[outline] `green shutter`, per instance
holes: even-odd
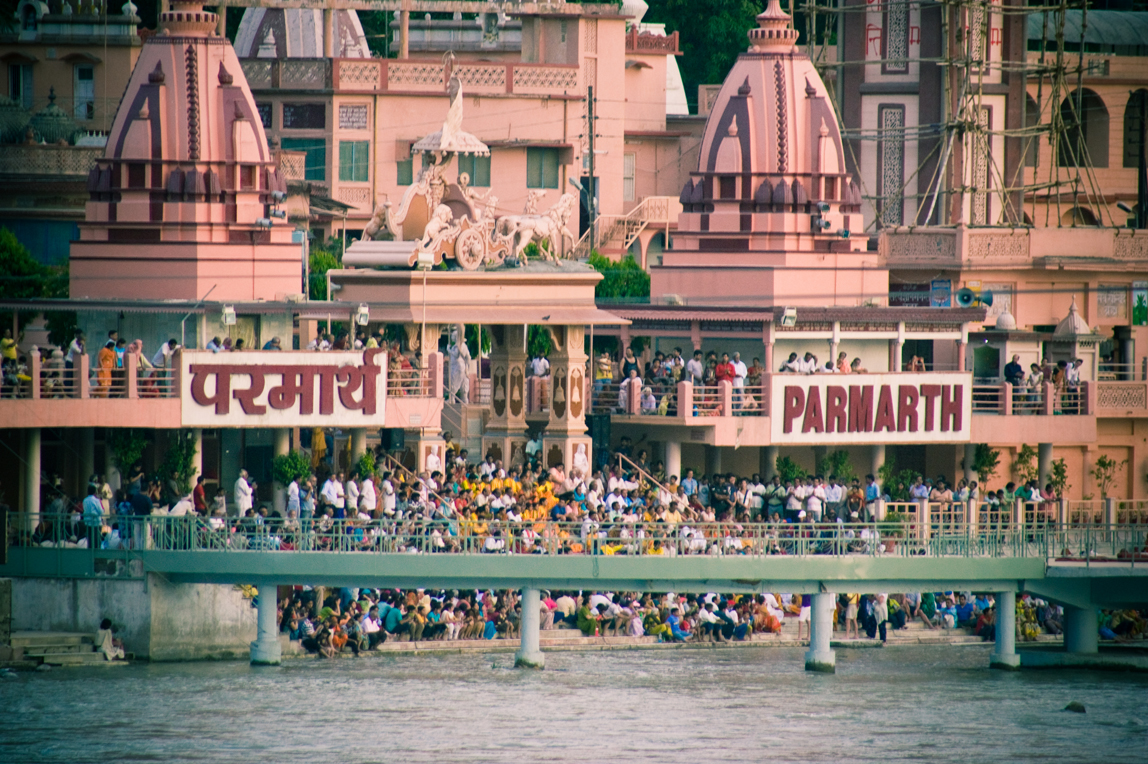
[[[397,160],[397,185],[402,186],[408,186],[413,184],[413,159]]]

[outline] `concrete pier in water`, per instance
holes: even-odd
[[[515,656],[515,667],[542,669],[545,663],[545,658],[539,647],[540,635],[540,591],[535,588],[522,588],[521,593],[521,645]]]
[[[805,670],[826,673],[835,673],[835,652],[830,648],[834,602],[834,595],[829,593],[815,593],[811,597],[810,648],[805,655]]]

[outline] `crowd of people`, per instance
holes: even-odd
[[[389,640],[412,642],[511,639],[520,637],[522,602],[516,590],[494,591],[398,590],[345,588],[331,589],[297,586],[278,600],[279,629],[310,653],[329,658],[343,652],[355,655],[374,650]],[[541,629],[576,629],[585,637],[655,637],[660,642],[727,642],[751,640],[755,634],[782,634],[784,623],[796,624],[797,640],[810,638],[811,595],[768,592],[757,594],[543,591],[538,605]],[[831,620],[836,639],[888,639],[888,631],[907,630],[917,620],[928,630],[961,630],[991,642],[996,639],[997,605],[991,593],[945,592],[868,593],[846,592],[835,595]],[[1063,630],[1063,607],[1023,593],[1016,601],[1016,638],[1021,641],[1034,641],[1044,634],[1059,635]],[[1098,635],[1105,639],[1129,641],[1145,638],[1148,623],[1137,610],[1115,610],[1103,612]]]

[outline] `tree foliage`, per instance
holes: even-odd
[[[588,259],[588,264],[604,275],[596,287],[595,294],[596,298],[612,298],[616,299],[635,298],[648,298],[650,294],[650,277],[629,254],[617,263],[594,251]]]
[[[1051,484],[1053,493],[1059,498],[1063,498],[1068,490],[1071,486],[1068,480],[1068,470],[1066,462],[1063,457],[1052,462],[1050,471],[1049,482]]]
[[[272,475],[274,480],[282,486],[286,486],[294,480],[301,480],[311,475],[311,458],[303,452],[298,450],[293,450],[286,454],[275,455],[272,461]]]
[[[691,113],[697,113],[697,87],[701,84],[722,84],[738,55],[748,48],[747,31],[757,26],[755,16],[763,10],[763,4],[752,0],[649,0],[649,9],[643,20],[647,22],[666,24],[667,33],[678,32],[681,52],[680,67]]]
[[[177,487],[181,495],[187,495],[193,489],[192,482],[196,472],[195,461],[197,450],[193,433],[189,430],[178,430],[170,440],[167,451],[160,469],[160,473],[165,480],[174,473]]]
[[[1024,444],[1018,451],[1012,466],[1012,471],[1017,480],[1024,483],[1035,480],[1039,477],[1038,451],[1030,445]]]
[[[1096,461],[1093,467],[1089,472],[1094,478],[1100,491],[1102,499],[1106,499],[1119,471],[1123,469],[1128,463],[1127,459],[1119,462],[1103,453]]]
[[[1000,460],[1000,450],[990,448],[987,444],[980,443],[976,446],[973,463],[973,470],[977,473],[979,484],[982,490],[986,488],[988,480],[995,475]]]
[[[341,268],[342,244],[339,238],[331,238],[322,244],[314,244],[310,247],[309,256],[309,298],[315,300],[327,300],[326,274],[328,270]]]
[[[107,441],[112,451],[112,459],[120,473],[124,476],[137,463],[141,460],[149,441],[145,430],[125,428],[110,428],[107,432]]]
[[[790,481],[795,482],[799,480],[804,480],[808,474],[804,468],[803,468],[787,456],[779,456],[776,460],[775,464],[776,472],[783,484]]]
[[[857,476],[850,459],[849,453],[844,450],[838,450],[828,454],[817,463],[817,472],[826,477],[836,476],[841,482],[847,484],[852,482]]]
[[[38,262],[10,230],[0,227],[0,293],[11,299],[56,299],[67,298],[69,293],[68,264],[49,266]],[[51,342],[58,345],[65,344],[71,339],[71,332],[76,324],[75,312],[66,311],[50,311],[45,313]],[[19,326],[22,330],[37,314],[31,310],[19,313]],[[0,314],[0,325],[11,326],[11,313]]]

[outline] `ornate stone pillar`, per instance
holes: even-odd
[[[585,372],[587,356],[584,351],[584,326],[576,325],[548,327],[554,348],[549,357],[551,374],[549,420],[543,439],[543,465],[549,468],[561,463],[569,470],[577,468],[586,476],[591,470],[592,441],[587,432],[585,422],[586,398]]]
[[[507,465],[524,463],[527,425],[526,420],[525,373],[526,353],[525,348],[525,325],[499,326],[490,326],[492,342],[490,357],[491,379],[491,415],[482,439],[482,457],[490,453]]]

